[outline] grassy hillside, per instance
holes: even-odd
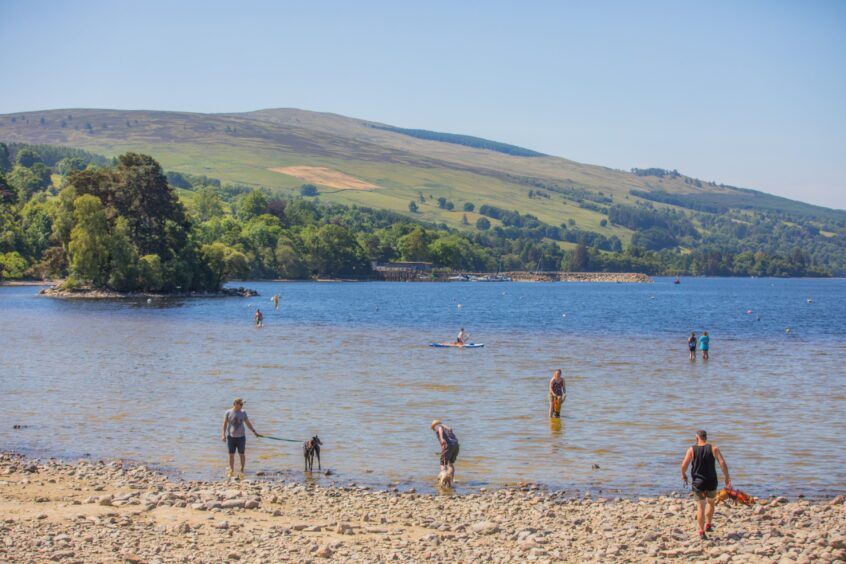
[[[530,215],[551,226],[565,225],[630,242],[641,227],[608,221],[610,207],[623,205],[678,212],[702,234],[718,241],[727,224],[711,220],[734,210],[729,227],[763,218],[789,228],[794,221],[809,222],[808,229],[838,240],[846,234],[846,212],[809,205],[760,192],[713,184],[664,171],[629,172],[579,163],[496,142],[471,137],[408,129],[336,115],[292,109],[275,109],[235,114],[204,114],[171,112],[72,109],[0,115],[0,141],[73,146],[111,157],[130,150],[150,154],[168,170],[204,175],[232,183],[261,187],[283,194],[296,192],[307,181],[318,185],[321,200],[391,210],[426,222],[439,223],[472,231],[481,205],[489,205]],[[354,180],[349,187],[335,181],[330,188],[298,171],[318,166],[325,173]],[[439,197],[453,203],[452,211],[438,206]],[[409,212],[409,201],[415,201],[419,212]],[[464,212],[467,202],[475,205],[475,212]],[[490,219],[493,226],[502,225],[498,219]]]

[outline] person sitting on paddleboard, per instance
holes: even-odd
[[[549,417],[560,417],[560,412],[566,393],[566,384],[563,378],[561,369],[556,369],[549,383],[549,401],[550,405],[549,412]]]
[[[460,345],[464,345],[469,336],[465,331],[463,327],[462,327],[456,339],[456,344]]]

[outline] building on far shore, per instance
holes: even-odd
[[[385,262],[372,261],[371,264],[372,271],[379,277],[385,280],[400,281],[414,280],[424,278],[430,278],[432,273],[433,268],[432,263],[426,262]]]

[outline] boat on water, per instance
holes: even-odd
[[[681,283],[681,281],[678,275],[675,277],[674,284],[676,284],[677,285]]]

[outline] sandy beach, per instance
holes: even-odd
[[[714,531],[706,542],[697,539],[692,521],[693,502],[678,496],[631,499],[577,498],[530,484],[458,496],[372,491],[354,484],[328,488],[300,482],[265,481],[263,477],[241,481],[188,482],[169,477],[141,465],[112,461],[82,461],[71,463],[28,459],[14,454],[0,455],[0,512],[3,516],[0,562],[278,562],[475,561],[482,562],[685,561],[734,562],[846,562],[846,496],[810,501],[773,498],[753,507],[718,505]]]

